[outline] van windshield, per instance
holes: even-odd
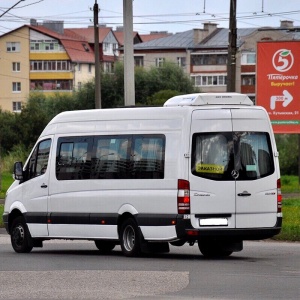
[[[209,179],[218,180],[254,180],[271,175],[274,171],[274,165],[270,140],[269,134],[265,132],[219,132],[215,133],[197,133],[193,134],[192,147],[192,151],[191,170],[193,175]]]

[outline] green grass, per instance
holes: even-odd
[[[297,176],[291,176],[283,175],[281,178],[282,193],[300,193],[299,177]]]
[[[287,199],[283,200],[282,213],[283,211],[283,222],[282,229],[280,234],[274,237],[275,240],[277,240],[300,241],[300,198],[296,198],[292,199]]]
[[[11,173],[9,172],[3,172],[2,175],[2,188],[0,192],[0,199],[4,199],[5,198],[5,194],[7,190],[14,180]]]

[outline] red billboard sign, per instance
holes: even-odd
[[[257,105],[264,106],[269,115],[275,133],[300,133],[300,41],[281,42],[258,42],[257,47],[257,58],[256,85]]]

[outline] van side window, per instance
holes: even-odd
[[[47,140],[42,141],[37,145],[32,154],[29,161],[28,165],[25,169],[25,176],[26,180],[42,175],[46,172],[48,164],[49,155],[51,143],[51,139],[47,139]]]
[[[133,140],[133,167],[132,171],[133,177],[137,179],[142,178],[146,178],[151,179],[157,178],[161,179],[164,178],[164,153],[165,149],[164,140],[163,136],[154,136],[152,137],[142,136],[140,137],[135,137]]]
[[[165,141],[165,135],[116,135],[114,136],[67,137],[58,139],[56,163],[56,176],[58,180],[104,179],[164,179],[164,173]]]
[[[91,178],[96,179],[126,179],[130,178],[130,169],[129,171],[130,163],[129,149],[130,143],[130,137],[126,136],[107,136],[105,137],[97,137],[94,139],[94,143],[92,159],[92,174]]]
[[[274,164],[270,139],[269,134],[264,132],[222,132],[218,133],[197,133],[193,135],[192,148],[192,159],[191,170],[193,175],[209,179],[218,180],[255,180],[270,175],[274,172]],[[235,171],[235,178],[231,175],[232,171]]]
[[[89,150],[91,143],[89,138],[58,138],[58,154],[56,160],[56,175],[58,180],[65,180],[86,179],[90,179],[90,170],[91,164]]]

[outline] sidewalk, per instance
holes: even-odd
[[[7,235],[6,229],[4,228],[0,228],[0,235]]]

